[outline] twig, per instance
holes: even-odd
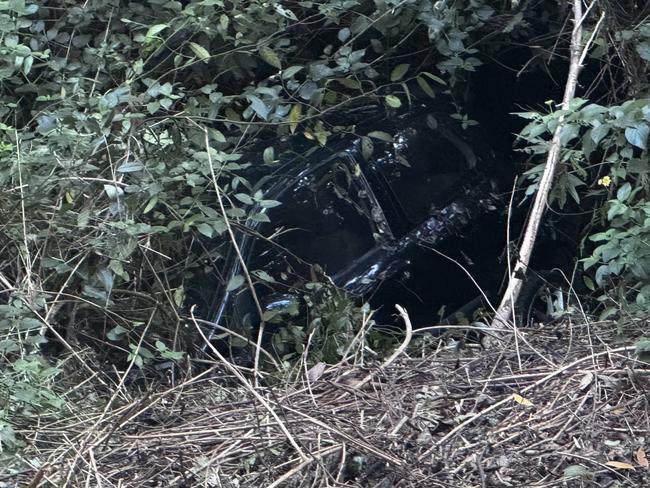
[[[406,463],[400,459],[395,457],[366,441],[362,439],[353,437],[353,436],[339,429],[333,427],[312,416],[297,409],[288,406],[284,406],[284,409],[306,419],[311,423],[328,431],[334,433],[351,444],[372,454],[388,462],[397,466],[402,466]]]
[[[486,477],[485,472],[482,465],[484,455],[487,451],[487,444],[480,454],[475,454],[475,460],[480,479],[481,484],[481,488],[486,488],[487,486]]]
[[[512,211],[518,178],[516,177],[513,183],[513,188],[510,197],[508,207],[506,229],[506,256],[508,268],[508,277],[513,276],[512,266],[511,247],[510,245],[511,241],[511,221]],[[512,316],[513,323],[515,350],[517,355],[519,370],[522,371],[522,364],[519,345],[519,331],[514,313]]]
[[[411,321],[407,311],[400,305],[396,304],[395,306],[402,318],[405,324],[405,337],[403,342],[383,364],[377,370],[370,373],[362,380],[357,383],[352,387],[355,389],[359,389],[370,381],[377,373],[386,369],[403,353],[408,346],[412,338],[413,333]]]
[[[290,470],[275,481],[270,484],[267,488],[275,488],[280,486],[284,486],[283,483],[293,476],[299,472],[305,467],[317,460],[322,458],[327,455],[340,451],[344,444],[338,446],[334,446],[313,454],[313,457],[304,461]]]
[[[505,398],[477,413],[460,424],[453,429],[438,441],[429,449],[419,457],[419,461],[431,454],[434,450],[456,435],[467,426],[471,424],[480,418],[497,409],[507,403],[513,402],[512,394],[505,397]],[[592,354],[581,358],[553,372],[548,374],[534,383],[522,389],[519,393],[523,394],[543,384],[568,370],[585,361],[592,360],[597,357],[614,353],[630,351],[634,350],[635,346],[628,346],[611,350],[607,350],[596,354]]]
[[[248,338],[236,332],[214,322],[209,321],[197,318],[194,319],[198,322],[207,325],[214,329],[222,330],[226,334],[231,335],[245,342],[249,342]],[[261,347],[260,352],[264,354],[271,363],[279,370],[280,366],[275,359],[272,354],[265,349]]]
[[[248,389],[251,393],[270,414],[271,414],[278,424],[278,426],[289,442],[294,448],[303,461],[307,461],[309,458],[303,451],[293,436],[272,407],[250,382],[242,375],[240,371],[231,364],[209,341],[194,318],[194,310],[195,306],[189,311],[194,324],[200,335],[211,350],[219,359],[234,375],[246,389]]]
[[[40,468],[36,473],[33,479],[29,485],[25,488],[38,488],[40,485],[45,475],[50,467],[51,466],[47,463],[40,467]]]
[[[112,20],[114,9],[111,9],[104,34],[103,40],[101,46],[101,52],[100,56],[104,55],[106,51],[106,46]],[[88,97],[90,100],[93,96],[98,83],[99,83],[99,77],[101,70],[102,65],[100,64],[97,69],[92,84]]]
[[[218,204],[228,233],[238,260],[240,264],[260,319],[254,359],[254,382],[256,387],[258,383],[259,359],[262,346],[261,344],[265,325],[262,308],[254,288],[252,279],[238,245],[237,240],[229,220],[227,216],[216,174],[211,154],[211,148],[209,144],[209,134],[207,128],[204,127],[204,141],[213,184],[217,198]]]
[[[32,301],[34,298],[34,284],[32,278],[32,262],[27,234],[27,219],[25,205],[24,187],[22,177],[22,160],[20,147],[22,141],[21,140],[17,129],[14,130],[16,141],[16,148],[17,170],[19,182],[21,214],[23,236],[24,253],[23,257],[25,266],[25,279],[27,284],[29,300]],[[44,335],[45,331],[41,327],[41,335]]]
[[[484,299],[486,304],[492,311],[496,313],[496,310],[489,299],[487,295],[470,272],[470,271],[457,260],[443,253],[434,247],[430,246],[423,246],[435,253],[448,260],[457,266],[465,273]]]

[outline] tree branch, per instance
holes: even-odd
[[[564,124],[564,116],[561,116],[553,136],[547,158],[545,169],[540,180],[539,185],[524,234],[519,256],[510,276],[508,285],[492,323],[492,327],[516,327],[514,314],[515,304],[520,293],[525,275],[537,236],[541,220],[547,205],[548,196],[552,187],[553,179],[561,153],[561,142],[560,137]],[[573,19],[574,25],[571,36],[570,63],[561,109],[568,110],[570,103],[574,98],[579,74],[583,58],[582,35],[582,23],[584,19],[582,7],[582,0],[573,0]]]

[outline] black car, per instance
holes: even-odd
[[[488,290],[497,288],[503,275],[498,255],[503,248],[503,229],[498,228],[502,205],[489,149],[478,152],[472,148],[481,144],[466,140],[467,132],[449,127],[443,128],[430,113],[398,116],[383,125],[384,131],[338,138],[338,142],[302,155],[283,156],[280,163],[258,179],[257,187],[263,188],[265,199],[281,202],[277,207],[257,210],[268,213],[270,223],[250,222],[238,231],[238,247],[256,284],[254,289],[266,320],[281,322],[287,320],[306,326],[299,318],[305,314],[305,285],[320,280],[370,303],[377,310],[375,321],[390,323],[396,302],[406,306],[416,326],[431,325],[480,294],[478,287]],[[225,328],[252,337],[259,320],[259,310],[249,289],[243,283],[241,261],[233,251],[227,258],[206,318],[220,326],[211,331],[216,336]]]

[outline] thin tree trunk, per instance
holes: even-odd
[[[515,325],[514,315],[516,302],[521,290],[540,225],[547,203],[557,165],[561,154],[561,145],[560,136],[564,125],[563,121],[564,117],[560,117],[558,125],[553,136],[544,171],[540,180],[539,185],[524,234],[521,248],[515,265],[510,276],[508,286],[497,310],[492,325],[496,327],[511,327]],[[561,108],[566,111],[575,94],[582,58],[582,24],[583,20],[582,5],[582,0],[573,0],[573,17],[574,27],[572,31],[570,53],[570,65]]]

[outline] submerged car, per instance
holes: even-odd
[[[487,290],[497,288],[503,274],[497,261],[503,245],[503,231],[497,228],[502,206],[489,150],[476,153],[464,131],[441,127],[430,113],[394,117],[393,122],[384,124],[382,132],[370,131],[368,135],[343,137],[332,145],[312,151],[306,156],[283,156],[280,163],[258,180],[257,186],[264,189],[264,199],[280,201],[279,207],[256,209],[269,215],[269,223],[250,222],[238,231],[238,248],[248,269],[255,280],[255,298],[245,284],[235,289],[231,285],[243,273],[241,260],[233,251],[227,258],[220,277],[215,286],[213,302],[204,314],[208,320],[220,326],[211,331],[213,336],[226,329],[235,330],[250,338],[260,319],[260,308],[265,320],[286,316],[297,324],[305,309],[305,285],[321,279],[378,309],[375,320],[390,323],[396,302],[408,308],[415,326],[430,325],[461,306],[479,294],[478,286]]]

